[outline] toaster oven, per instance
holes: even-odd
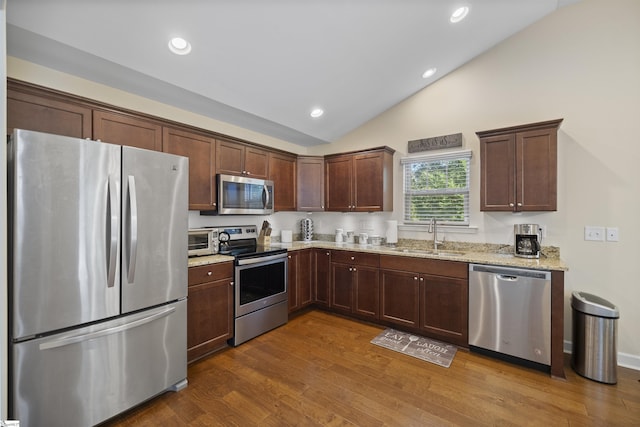
[[[217,228],[205,227],[206,228],[191,229],[189,230],[188,243],[188,257],[210,255],[217,254],[219,249],[219,232]]]

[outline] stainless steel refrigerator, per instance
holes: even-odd
[[[9,219],[10,395],[10,415],[26,426],[88,426],[97,424],[168,389],[179,389],[186,384],[186,314],[188,243],[188,159],[175,155],[92,141],[21,130],[15,130],[8,145],[9,194]]]

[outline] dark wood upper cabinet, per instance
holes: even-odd
[[[370,150],[327,156],[325,160],[325,211],[351,211],[358,212],[389,211],[393,210],[393,150],[387,146]]]
[[[189,157],[189,210],[215,210],[217,206],[215,172],[214,168],[216,143],[214,138],[185,129],[181,129],[170,127],[163,127],[163,152]]]
[[[9,80],[7,84],[7,134],[10,135],[14,129],[23,129],[79,138],[92,138],[92,111],[90,107],[75,102],[71,99],[52,91],[46,92],[38,88],[33,88],[29,85]]]
[[[250,145],[224,140],[218,140],[216,147],[216,169],[217,173],[236,175],[242,175],[254,178],[268,179],[268,166],[269,164],[268,151]]]
[[[536,123],[527,125],[477,132],[480,139],[481,171],[481,211],[557,211],[557,130],[563,119]]]
[[[162,127],[160,124],[137,117],[126,114],[117,113],[109,111],[94,110],[93,115],[93,139],[105,142],[139,148],[157,151],[162,151]]]
[[[324,172],[325,163],[323,157],[311,156],[300,156],[297,160],[297,211],[324,211],[324,186],[325,182],[324,177]]]
[[[297,167],[296,162],[296,156],[281,153],[269,152],[269,180],[274,181],[274,211],[296,211],[296,197],[297,193],[296,189],[297,185],[296,172]]]
[[[353,184],[353,155],[342,155],[340,156],[329,156],[325,158],[325,210],[344,212],[352,210]]]

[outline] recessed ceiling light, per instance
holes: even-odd
[[[450,22],[455,23],[457,23],[463,20],[467,15],[470,9],[466,6],[462,6],[464,7],[460,7],[454,11],[450,18]]]
[[[320,108],[315,108],[310,112],[310,116],[313,118],[317,118],[321,117],[324,113],[324,111]]]
[[[175,37],[170,40],[168,45],[170,50],[174,53],[180,55],[185,55],[191,52],[191,44],[183,38],[179,37]]]
[[[423,74],[422,77],[426,79],[432,76],[436,73],[437,69],[435,67],[427,69]]]

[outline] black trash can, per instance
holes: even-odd
[[[619,316],[619,311],[617,307],[605,299],[585,292],[573,291],[571,302],[573,317],[573,339],[572,364],[573,369],[580,375],[596,381],[608,384],[617,384],[617,320]]]

